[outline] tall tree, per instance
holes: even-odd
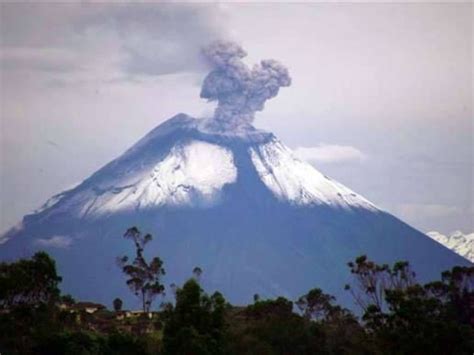
[[[392,291],[403,290],[416,284],[415,272],[411,268],[408,262],[404,261],[398,261],[392,267],[387,264],[380,265],[370,260],[364,255],[356,258],[354,262],[348,262],[351,273],[355,279],[354,285],[346,285],[345,289],[349,291],[358,305],[363,311],[372,310],[386,310],[388,306],[386,300],[386,293]]]
[[[130,262],[128,256],[123,256],[118,258],[118,264],[121,268],[123,272],[128,278],[126,282],[128,286],[135,295],[140,298],[142,305],[143,312],[149,312],[153,302],[158,295],[164,294],[164,286],[161,282],[161,278],[165,273],[162,260],[158,257],[154,257],[151,261],[147,261],[144,255],[144,248],[152,239],[152,234],[147,234],[143,235],[136,227],[131,227],[125,233],[123,237],[130,240],[134,243],[136,252],[134,259]]]

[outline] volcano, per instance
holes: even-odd
[[[21,224],[0,237],[0,260],[27,256],[37,249],[45,249],[57,259],[64,289],[77,298],[109,303],[116,297],[123,298],[130,306],[133,299],[115,262],[118,255],[134,255],[133,245],[121,237],[132,225],[155,237],[147,247],[148,256],[158,255],[163,259],[167,273],[165,283],[183,284],[197,265],[205,271],[200,280],[207,291],[220,290],[232,304],[250,303],[255,293],[265,297],[284,296],[293,300],[315,286],[336,296],[339,302],[351,308],[351,300],[343,288],[350,276],[346,263],[363,254],[380,263],[408,260],[413,265],[421,280],[437,279],[441,272],[455,265],[469,264],[466,260],[384,211],[353,191],[319,172],[309,164],[299,159],[271,133],[256,129],[252,126],[256,111],[263,110],[265,102],[278,94],[280,88],[292,84],[288,70],[275,60],[263,60],[251,69],[241,60],[247,53],[233,42],[215,42],[203,51],[211,70],[202,83],[201,97],[218,103],[213,117],[199,120],[181,113],[154,129],[121,156],[108,164],[74,188],[54,196],[38,210],[24,218]]]
[[[130,305],[136,305],[115,262],[117,256],[134,252],[130,242],[122,238],[124,231],[133,225],[155,237],[147,249],[148,255],[159,255],[165,263],[166,283],[180,284],[190,277],[195,266],[204,270],[201,280],[205,290],[220,290],[230,302],[237,304],[251,302],[254,293],[264,297],[283,296],[294,299],[314,287],[319,287],[337,297],[340,302],[350,307],[351,300],[343,289],[350,276],[346,263],[364,253],[377,262],[410,261],[421,280],[436,279],[441,272],[455,265],[469,264],[466,260],[384,211],[353,191],[319,172],[309,164],[300,160],[272,134],[249,126],[245,130],[221,131],[210,129],[206,121],[180,114],[158,126],[122,155],[102,168],[76,187],[52,197],[43,207],[24,218],[20,226],[11,230],[1,238],[0,259],[5,260],[28,255],[36,249],[45,249],[56,258],[63,280],[63,289],[78,298],[98,301],[107,304],[117,297],[121,297]]]

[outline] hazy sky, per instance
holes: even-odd
[[[382,4],[368,3],[336,4],[137,4],[133,5],[89,4],[1,4],[1,63],[0,230],[7,229],[54,194],[74,185],[117,156],[154,127],[178,112],[183,112],[199,117],[209,115],[214,107],[199,98],[200,85],[207,71],[198,54],[200,47],[216,39],[237,40],[249,53],[245,61],[251,64],[265,58],[274,58],[288,66],[293,82],[291,87],[282,89],[277,97],[268,102],[264,111],[257,114],[256,126],[271,131],[316,167],[422,231],[437,230],[445,233],[457,229],[471,232],[474,228],[474,184],[472,33],[473,11],[471,2],[444,4],[416,3]]]

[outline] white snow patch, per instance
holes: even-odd
[[[51,247],[64,249],[69,248],[72,243],[72,238],[65,236],[52,236],[54,237],[47,238],[43,238],[37,239],[35,243],[40,246],[45,247]]]
[[[150,170],[143,172],[139,176],[133,175],[100,196],[91,205],[86,207],[83,213],[104,213],[141,208],[148,208],[165,204],[170,205],[182,205],[211,204],[215,202],[219,192],[226,184],[235,183],[237,176],[237,169],[234,164],[233,155],[231,151],[221,146],[201,141],[194,140],[187,144],[175,146],[167,156]]]
[[[460,255],[474,263],[474,233],[466,234],[460,231],[455,231],[448,235],[445,235],[435,231],[432,231],[427,233],[429,237]]]
[[[288,200],[293,203],[298,205],[317,204],[326,204],[345,208],[354,207],[361,207],[377,211],[377,207],[367,200],[341,184],[323,175],[309,164],[300,160],[294,156],[291,150],[275,139],[266,144],[251,148],[250,151],[253,163],[260,177],[267,187],[281,200]]]

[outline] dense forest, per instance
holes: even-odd
[[[315,287],[294,301],[279,297],[275,299],[263,299],[256,294],[253,303],[246,306],[231,306],[219,291],[209,295],[200,286],[200,279],[205,271],[197,267],[190,271],[190,279],[181,286],[161,284],[166,267],[158,256],[147,259],[144,252],[147,244],[153,237],[148,234],[144,235],[134,226],[123,235],[134,244],[135,252],[133,256],[118,256],[115,262],[124,274],[124,281],[143,305],[140,311],[123,311],[121,298],[112,299],[113,310],[94,303],[77,301],[70,295],[62,295],[60,289],[61,278],[57,273],[55,261],[45,252],[38,252],[28,259],[0,263],[0,354],[7,354],[283,354],[474,354],[474,267],[456,267],[440,275],[440,279],[426,284],[419,284],[409,263],[400,261],[392,265],[378,265],[363,255],[347,264],[354,278],[351,284],[344,286],[360,309],[360,317],[338,304],[334,297]],[[165,292],[173,296],[174,302],[162,302]]]

